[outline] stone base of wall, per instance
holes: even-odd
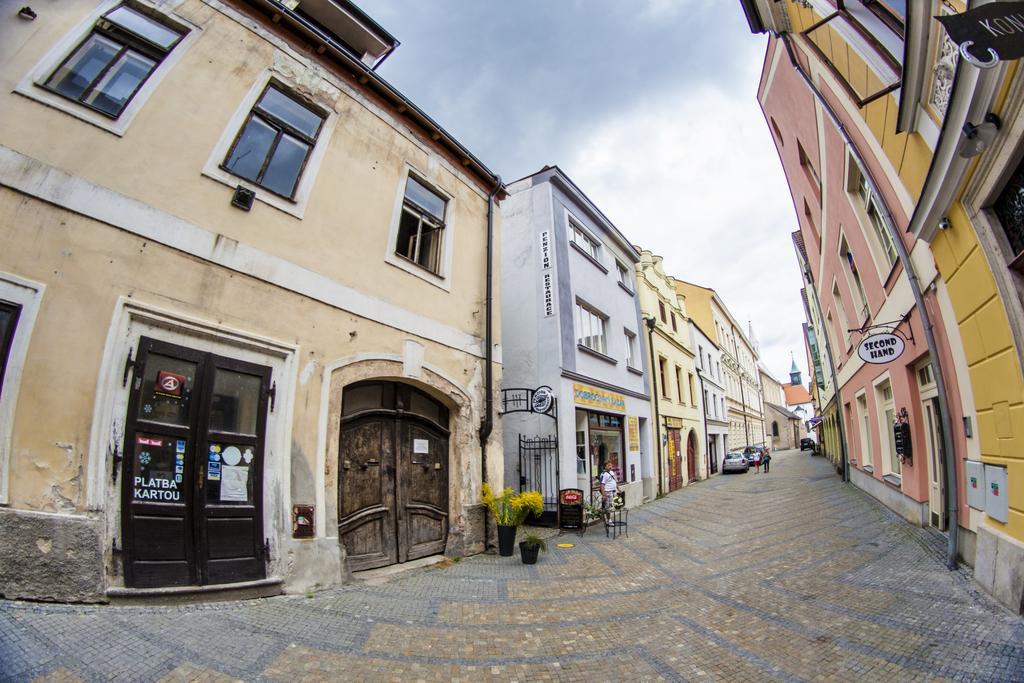
[[[1024,614],[1024,543],[1000,531],[981,524],[978,529],[974,573],[974,578],[993,598],[1016,614]]]
[[[962,527],[958,527],[958,550],[960,560],[969,566],[975,567],[976,561],[977,534],[968,529]]]
[[[485,551],[484,542],[485,526],[488,522],[488,514],[486,506],[479,504],[463,507],[463,525],[450,528],[445,555],[451,557],[463,557],[480,553]],[[492,542],[497,543],[492,535]],[[492,532],[496,529],[492,526]]]
[[[0,595],[9,599],[23,599],[68,602],[105,602],[103,558],[103,525],[101,520],[80,516],[51,514],[0,508]]]
[[[926,526],[928,519],[928,503],[915,501],[898,490],[854,467],[850,467],[850,482],[864,491],[911,523],[917,526]]]
[[[295,594],[332,587],[348,579],[351,575],[342,559],[343,553],[338,537],[311,539],[287,539],[282,546],[285,581],[285,592]]]

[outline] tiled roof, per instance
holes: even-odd
[[[812,398],[806,388],[801,385],[785,384],[783,388],[787,405],[798,405],[812,402]]]

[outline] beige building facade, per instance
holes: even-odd
[[[160,4],[75,0],[48,8],[32,22],[3,22],[0,34],[0,242],[0,303],[6,334],[0,392],[0,592],[9,597],[91,601],[229,589],[248,594],[306,590],[343,582],[351,571],[441,553],[458,556],[482,550],[487,536],[479,488],[483,477],[501,485],[501,432],[489,418],[500,371],[499,318],[487,315],[497,279],[488,283],[488,241],[499,232],[494,205],[500,183],[480,162],[372,70],[398,42],[347,1],[297,12],[272,4],[189,0]]]
[[[642,249],[636,271],[641,313],[647,325],[645,346],[650,361],[648,365],[653,379],[652,392],[659,457],[656,467],[659,478],[658,494],[676,490],[690,483],[707,477],[706,444],[700,409],[701,391],[695,368],[695,352],[692,346],[685,299],[675,288],[675,279],[665,274],[662,257]]]
[[[715,290],[677,279],[676,288],[686,299],[690,314],[701,328],[708,331],[721,350],[722,377],[725,385],[727,418],[729,422],[729,450],[741,449],[748,445],[763,445],[765,441],[764,420],[757,366],[758,356],[756,345],[743,331]]]

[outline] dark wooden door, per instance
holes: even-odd
[[[682,475],[683,461],[682,457],[680,431],[674,428],[667,428],[670,467],[669,484],[669,490],[673,491],[682,487]]]
[[[448,410],[436,400],[409,386],[390,382],[363,382],[345,388],[339,449],[339,535],[352,570],[370,569],[443,552],[447,540],[448,520]]]
[[[690,431],[688,436],[687,449],[687,469],[688,483],[693,482],[697,478],[696,445],[696,439],[694,431]]]
[[[237,361],[143,337],[139,343],[126,423],[122,494],[122,530],[126,585],[140,588],[225,583],[265,577],[262,529],[262,477],[267,394],[271,368]]]

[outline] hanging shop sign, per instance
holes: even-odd
[[[902,464],[908,464],[912,463],[912,447],[911,428],[909,420],[909,415],[906,408],[902,408],[898,414],[896,420],[893,425],[895,450]]]
[[[998,2],[984,5],[963,13],[935,17],[945,28],[951,40],[958,45],[961,56],[970,63],[980,67],[990,67],[1001,61],[1018,59],[1024,56],[1024,2]]]
[[[575,404],[590,406],[623,412],[625,411],[625,397],[619,394],[579,384],[573,384],[574,398]]]
[[[896,334],[890,333],[877,333],[864,338],[858,346],[858,355],[863,361],[873,364],[883,364],[888,363],[900,357],[904,353],[905,345],[903,338]]]
[[[541,386],[535,389],[519,388],[511,388],[502,390],[502,414],[521,412],[526,412],[542,414],[556,418],[556,402],[552,388],[548,386]]]
[[[559,494],[559,506],[558,513],[559,527],[562,529],[582,529],[583,518],[584,492],[580,489],[562,489]]]

